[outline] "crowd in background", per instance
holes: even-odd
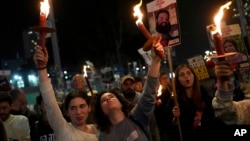
[[[27,107],[27,100],[25,92],[19,88],[14,88],[7,92],[1,92],[0,97],[1,140],[8,138],[8,140],[32,141],[79,140],[114,140],[127,138],[124,140],[142,140],[163,141],[216,140],[216,136],[233,136],[232,130],[230,130],[231,125],[250,125],[250,101],[248,100],[250,93],[249,88],[250,84],[244,82],[234,83],[234,72],[226,61],[222,62],[216,62],[214,70],[215,76],[214,86],[209,89],[202,84],[192,68],[187,64],[179,65],[175,70],[175,78],[170,80],[168,72],[160,72],[161,57],[156,57],[149,70],[148,75],[142,77],[130,75],[125,75],[121,78],[119,87],[115,87],[106,89],[93,93],[86,89],[87,82],[82,74],[75,74],[72,80],[73,89],[62,99],[58,100],[55,93],[47,73],[46,67],[49,55],[38,46],[35,54],[34,61],[36,62],[39,75],[40,91],[36,99],[36,104],[32,110]],[[211,96],[208,91],[213,91]],[[44,62],[40,62],[37,60],[43,60]]]
[[[174,79],[169,77],[169,72],[161,70],[162,59],[160,55],[165,53],[163,45],[167,45],[169,40],[173,38],[168,34],[161,37],[164,39],[155,39],[150,46],[151,52],[150,57],[152,59],[149,66],[148,73],[144,76],[135,76],[127,74],[122,77],[118,86],[104,88],[100,90],[85,89],[89,84],[82,74],[75,74],[72,81],[73,88],[63,97],[58,97],[48,75],[47,65],[49,57],[47,49],[38,45],[36,47],[33,59],[39,78],[39,94],[36,99],[36,103],[33,110],[28,108],[26,94],[22,89],[14,88],[9,91],[0,91],[0,141],[80,141],[174,141],[208,141],[243,135],[231,130],[241,128],[236,125],[250,125],[250,85],[249,83],[238,81],[235,83],[238,77],[236,69],[238,69],[237,62],[217,61],[214,65],[213,87],[209,87],[202,85],[195,72],[188,64],[180,64],[174,71],[175,75]],[[169,31],[171,27],[169,20],[170,16],[168,12],[164,11],[160,11],[156,17],[159,18],[157,28],[158,33],[166,34],[160,31]],[[227,49],[230,50],[232,43],[227,41]],[[160,26],[167,25],[166,29]]]

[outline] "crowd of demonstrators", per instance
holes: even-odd
[[[116,90],[108,90],[100,92],[97,97],[95,112],[95,115],[98,127],[100,131],[99,138],[100,141],[106,141],[125,140],[152,141],[152,137],[150,132],[149,125],[150,119],[154,113],[153,114],[155,104],[159,73],[161,63],[161,59],[157,54],[156,56],[155,50],[163,52],[164,51],[161,44],[158,42],[154,44],[154,48],[152,51],[152,63],[149,69],[147,79],[144,85],[144,89],[140,99],[138,101],[135,106],[130,103],[125,97]]]
[[[135,90],[136,83],[135,76],[127,75],[126,75],[122,77],[120,81],[120,87],[122,95],[130,102],[135,106],[141,98],[142,95],[143,94]],[[155,117],[155,115],[153,114],[150,120],[150,130],[152,137],[153,140],[155,141],[159,141],[160,139],[157,125]]]
[[[161,87],[161,91],[157,96],[155,111],[154,110],[155,114],[156,120],[161,141],[164,141],[168,140],[168,135],[164,132],[168,130],[165,130],[165,124],[164,124],[167,118],[167,114],[165,114],[165,110],[169,103],[172,95],[172,89],[169,82],[168,74],[165,72],[161,72],[159,76],[159,82]],[[158,89],[159,91],[159,88]]]
[[[121,78],[119,88],[110,89],[104,89],[93,97],[89,95],[85,88],[86,84],[83,74],[75,74],[72,80],[73,88],[65,97],[63,103],[63,110],[58,104],[55,93],[46,69],[49,57],[47,49],[37,45],[33,59],[38,72],[40,93],[37,99],[37,106],[41,115],[37,115],[27,107],[27,101],[25,92],[21,89],[13,89],[8,92],[0,92],[0,117],[4,127],[1,131],[2,135],[6,130],[6,135],[9,140],[29,141],[46,140],[54,141],[55,140],[65,141],[69,140],[104,141],[124,140],[159,141],[185,141],[212,140],[221,133],[220,130],[226,130],[227,125],[250,125],[250,101],[242,98],[235,100],[236,87],[230,82],[233,71],[230,65],[223,63],[216,63],[215,67],[216,83],[215,95],[209,94],[206,88],[200,84],[199,80],[193,69],[189,65],[185,64],[179,65],[175,71],[174,86],[176,93],[173,92],[173,88],[170,84],[167,72],[160,72],[161,58],[154,52],[159,51],[164,52],[162,42],[153,43],[153,49],[151,51],[152,61],[144,81],[139,77],[130,75],[126,75]],[[243,85],[241,82],[240,88],[244,87],[243,91],[249,98],[250,94],[250,84]],[[169,15],[163,11],[159,11],[158,16]],[[157,94],[160,85],[162,87],[161,94]]]
[[[86,124],[86,121],[91,110],[91,100],[87,93],[83,91],[79,90],[73,90],[69,92],[64,100],[64,106],[66,113],[70,120],[70,122],[67,122],[62,113],[57,103],[54,90],[50,79],[47,74],[48,74],[46,67],[47,67],[48,59],[49,58],[48,54],[47,49],[42,47],[38,45],[36,48],[33,59],[38,72],[39,80],[39,85],[46,109],[46,112],[49,123],[55,134],[56,140],[63,141],[73,141],[77,140],[88,141],[97,141],[98,139],[96,126],[93,124]]]
[[[216,117],[220,118],[221,119],[228,125],[250,125],[250,102],[249,98],[250,94],[250,87],[249,89],[250,84],[244,84],[243,87],[243,91],[245,94],[245,99],[238,101],[234,101],[233,99],[235,86],[231,83],[229,78],[233,77],[232,76],[232,71],[229,66],[229,65],[225,64],[225,62],[220,62],[216,64],[215,69],[215,73],[217,77],[218,81],[217,82],[217,88],[214,99],[213,100],[213,109],[214,107]]]
[[[37,105],[41,115],[37,115],[27,107],[27,101],[25,92],[21,89],[12,89],[8,92],[0,92],[0,117],[4,126],[3,130],[6,131],[6,135],[9,140],[31,141],[44,140],[73,140],[100,141],[125,139],[126,140],[179,141],[185,141],[212,140],[218,135],[223,136],[230,132],[227,125],[250,125],[250,103],[249,99],[239,98],[235,98],[238,88],[244,93],[245,98],[250,98],[250,84],[239,83],[239,87],[236,88],[232,81],[232,77],[235,71],[228,64],[222,63],[216,63],[215,68],[216,89],[214,95],[210,95],[205,87],[203,87],[194,71],[189,65],[185,64],[180,65],[176,68],[175,73],[174,84],[177,96],[173,96],[173,90],[166,72],[160,72],[161,59],[155,54],[155,50],[152,50],[152,63],[146,76],[145,82],[140,78],[130,75],[123,76],[120,81],[120,88],[110,89],[104,89],[99,93],[95,95],[95,99],[87,94],[85,80],[82,74],[76,74],[73,78],[73,89],[66,95],[63,105],[63,109],[58,105],[53,88],[47,73],[48,52],[37,45],[34,57],[34,61],[38,70],[39,80],[39,84],[41,93],[37,98]],[[154,45],[158,50],[162,50],[162,44],[158,43]],[[144,90],[136,90],[136,83],[138,79],[139,85]],[[157,95],[160,84],[162,88],[161,95]],[[92,100],[95,100],[94,104]]]
[[[2,91],[1,93],[0,91],[0,118],[3,122],[4,127],[7,135],[8,140],[28,141],[30,141],[30,129],[29,122],[27,117],[22,115],[14,115],[10,113],[11,110],[12,98],[9,93],[10,92],[6,92]]]
[[[35,123],[38,119],[38,117],[37,113],[29,109],[29,107],[27,105],[27,99],[26,94],[24,90],[20,88],[14,88],[9,91],[9,92],[12,98],[11,110],[10,113],[14,115],[23,115],[27,117],[29,121],[30,129],[30,133],[31,141],[36,141],[34,132],[35,127]]]
[[[46,113],[46,111],[43,99],[40,93],[36,98],[36,105],[39,107],[37,107],[39,111],[38,114],[39,112],[39,119],[35,124],[35,128],[34,132],[35,138],[36,141],[53,141],[57,140],[55,138],[54,132],[49,123],[48,120]]]

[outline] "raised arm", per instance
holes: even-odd
[[[218,81],[217,85],[217,89],[212,104],[215,111],[216,116],[221,119],[227,124],[250,124],[250,100],[244,100],[236,102],[237,101],[233,101],[234,87],[232,83],[230,83],[229,79],[225,79],[225,77],[231,77],[232,75],[232,71],[231,71],[229,66],[225,64],[221,63],[223,64],[218,63],[215,67],[215,73]]]
[[[158,52],[164,53],[164,50],[162,46],[159,41],[155,41],[152,46],[151,53],[152,61],[150,66],[148,72],[147,78],[145,83],[144,88],[142,95],[140,99],[133,110],[132,110],[131,114],[136,121],[140,123],[143,127],[143,128],[147,128],[151,117],[153,115],[156,98],[156,93],[159,82],[158,84],[159,73],[160,71],[161,60],[160,56],[155,53]]]
[[[36,46],[36,48],[35,53],[33,57],[35,65],[38,71],[40,91],[44,101],[46,109],[46,113],[49,121],[50,126],[51,126],[55,133],[60,132],[61,128],[67,123],[63,116],[56,99],[54,90],[53,89],[52,85],[48,76],[48,73],[46,68],[47,66],[49,56],[48,55],[47,49],[40,46]]]
[[[33,57],[34,62],[36,67],[38,71],[39,78],[39,82],[42,83],[48,81],[49,81],[47,69],[46,67],[47,67],[48,60],[49,58],[48,53],[46,48],[42,48],[41,46],[36,46],[35,53]]]

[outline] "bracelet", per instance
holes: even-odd
[[[42,67],[38,68],[38,67],[35,69],[40,70],[46,69],[46,67]]]

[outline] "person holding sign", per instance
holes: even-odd
[[[175,73],[175,85],[176,91],[177,103],[172,99],[167,109],[164,113],[168,115],[166,119],[168,124],[163,126],[167,127],[165,132],[169,135],[171,141],[179,141],[180,139],[179,130],[181,130],[181,133],[183,141],[189,141],[208,140],[212,138],[211,134],[214,135],[215,123],[216,123],[215,118],[214,112],[212,106],[212,97],[209,95],[207,90],[200,84],[199,80],[192,67],[186,64],[182,64],[177,67]],[[178,129],[177,122],[175,117],[179,117],[180,129]]]

